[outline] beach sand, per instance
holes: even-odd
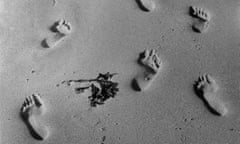
[[[33,144],[37,143],[52,144],[201,144],[238,144],[240,140],[239,136],[240,130],[240,119],[239,115],[240,109],[240,81],[239,77],[240,59],[240,2],[233,0],[224,1],[212,0],[153,0],[149,3],[144,0],[67,0],[20,0],[0,0],[0,90],[1,94],[0,109],[0,144]],[[145,91],[136,91],[132,86],[132,81],[136,76],[145,72],[146,68],[138,63],[139,54],[147,49],[155,49],[161,62],[159,71]],[[96,79],[99,74],[117,73],[110,81],[118,83],[116,93],[105,99],[103,104],[91,105],[89,100],[94,88],[99,90],[103,89],[98,81],[87,82],[85,86],[89,87],[86,91],[77,93],[76,88],[82,87],[81,82],[68,85],[65,81],[74,80],[83,80]],[[211,75],[218,84],[217,100],[198,95],[194,89],[195,82],[204,74]],[[37,122],[32,125],[41,138],[33,137],[26,123],[27,119],[21,118],[24,102],[36,109],[27,113]],[[206,104],[208,103],[214,109],[218,100],[224,103],[224,111],[219,114],[213,113]],[[43,105],[39,105],[25,98],[33,95],[40,95]],[[200,12],[190,13],[190,7],[198,7]],[[45,38],[51,40],[48,46],[42,44]],[[36,112],[43,106],[45,110],[44,114]],[[209,14],[204,21],[205,12]],[[102,96],[102,90],[96,96]],[[140,5],[145,7],[149,10],[144,10]],[[58,24],[61,20],[65,21]]]

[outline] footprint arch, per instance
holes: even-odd
[[[38,94],[33,94],[33,95],[26,97],[24,102],[20,110],[20,115],[22,119],[26,125],[29,130],[30,134],[36,139],[39,140],[45,140],[49,135],[49,131],[47,127],[40,123],[38,117],[44,115],[46,108],[41,98]]]
[[[194,85],[194,89],[196,93],[203,101],[209,110],[211,112],[216,115],[223,116],[224,116],[228,113],[228,109],[226,106],[226,102],[223,100],[219,91],[220,87],[216,80],[212,76],[208,74],[203,74],[205,75],[200,76]]]

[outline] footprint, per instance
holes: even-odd
[[[199,21],[195,21],[192,25],[193,32],[194,31],[198,33],[203,33],[207,32],[207,31],[209,27],[209,22],[208,21],[204,22]]]
[[[42,41],[42,46],[46,48],[52,48],[56,46],[62,41],[64,40],[64,38],[72,32],[72,27],[70,23],[63,19],[61,19],[52,26],[51,29],[55,34],[46,38]]]
[[[156,50],[152,49],[153,50],[145,50],[144,52],[140,53],[140,55],[138,60],[139,64],[140,64],[145,67],[150,71],[155,74],[156,73],[159,71],[160,65],[161,64],[159,56],[157,54]]]
[[[145,68],[145,72],[142,73],[136,76],[135,77],[132,82],[132,88],[138,91],[144,91],[148,89],[157,76],[160,68],[161,62],[161,61],[158,55],[157,54],[156,50],[152,49],[150,50],[146,50],[140,54],[138,61],[140,65],[141,65]]]
[[[205,9],[198,7],[194,6],[190,6],[189,10],[189,14],[193,17],[195,18],[194,23],[193,21],[192,27],[195,32],[202,33],[206,32],[209,26],[209,23],[211,19],[211,15],[210,12],[209,12]]]
[[[56,28],[55,28],[57,32],[59,32],[61,34],[65,35],[70,34],[72,30],[71,31],[72,27],[71,29],[71,24],[65,20],[64,19],[60,19],[57,23]]]
[[[198,80],[195,84],[194,87],[196,93],[204,102],[210,111],[211,112],[214,114],[221,116],[223,116],[227,114],[228,112],[228,110],[226,106],[226,103],[221,99],[218,90],[219,92],[219,86],[214,78],[208,74],[203,74],[205,75],[200,76]]]
[[[198,18],[202,20],[203,21],[210,21],[211,17],[209,12],[206,10],[202,8],[194,6],[190,6],[190,15],[196,18]]]
[[[24,122],[27,126],[31,134],[35,139],[40,140],[44,140],[49,136],[49,132],[47,128],[39,123],[38,122],[37,117],[43,115],[45,111],[45,107],[43,102],[39,95],[35,94],[34,94],[31,96],[26,97],[26,98],[21,108],[20,113],[21,116]]]
[[[141,10],[146,11],[144,12],[149,12],[153,11],[156,7],[156,5],[154,1],[152,0],[136,0],[136,2]]]
[[[56,33],[55,35],[51,36],[50,36],[46,38],[42,41],[42,46],[45,48],[52,48],[56,46],[63,40],[64,36],[64,35],[60,33]]]

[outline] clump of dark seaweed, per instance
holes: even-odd
[[[90,85],[85,87],[81,87],[75,88],[75,91],[77,94],[82,93],[87,89],[90,89],[91,91],[91,95],[87,98],[89,98],[90,104],[91,106],[96,107],[97,105],[101,105],[105,103],[104,102],[110,98],[114,98],[118,91],[119,91],[118,84],[117,82],[113,82],[112,79],[113,76],[117,74],[115,73],[112,74],[108,72],[104,74],[100,73],[95,79],[89,79],[71,80],[67,81],[68,86],[69,85],[73,82],[80,83],[89,83]]]
[[[105,74],[99,74],[95,81],[96,82],[101,86],[99,87],[95,86],[97,85],[91,84],[91,87],[92,95],[88,97],[90,101],[90,105],[94,107],[98,106],[96,105],[100,105],[104,104],[104,102],[110,98],[114,98],[118,91],[119,91],[118,87],[118,83],[116,82],[111,81],[112,77],[117,73],[111,74],[109,72]]]

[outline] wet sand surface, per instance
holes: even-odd
[[[1,114],[0,121],[0,142],[4,144],[32,144],[36,143],[53,144],[139,144],[208,144],[236,144],[240,142],[239,92],[240,84],[239,74],[240,62],[240,2],[233,0],[226,1],[220,0],[149,0],[154,3],[154,8],[146,2],[147,11],[139,7],[139,2],[148,0],[131,0],[127,1],[119,0],[93,0],[89,1],[79,0],[43,0],[39,1],[29,0],[20,1],[14,0],[10,2],[6,0],[0,0],[0,47],[0,90],[1,94],[0,109]],[[75,89],[82,83],[70,86],[62,81],[86,79],[95,79],[100,73],[104,74],[108,72],[116,74],[112,81],[117,82],[119,90],[114,97],[107,100],[93,108],[88,102],[93,88],[104,89],[97,83],[90,83],[93,85],[90,90],[83,93],[76,93]],[[161,61],[160,69],[150,86],[145,91],[137,91],[132,88],[131,82],[136,75],[143,73],[146,69],[138,63],[139,54],[147,49],[155,49]],[[210,100],[199,97],[194,90],[194,85],[198,78],[206,74],[212,75],[218,86],[218,95],[228,112],[218,115],[211,111],[204,101]],[[38,93],[43,101],[43,105],[46,110],[44,114],[35,113],[34,118],[37,124],[32,126],[41,138],[33,137],[27,124],[21,117],[23,104],[34,105],[27,97]],[[190,14],[189,10],[193,6],[207,10],[211,18],[208,27],[204,32],[195,32],[192,25],[203,20]],[[71,31],[64,34],[60,41],[50,47],[44,47],[42,43],[44,39],[65,32],[65,28],[60,32],[52,29],[55,23],[62,19],[71,24]],[[47,134],[41,131],[47,130]]]

